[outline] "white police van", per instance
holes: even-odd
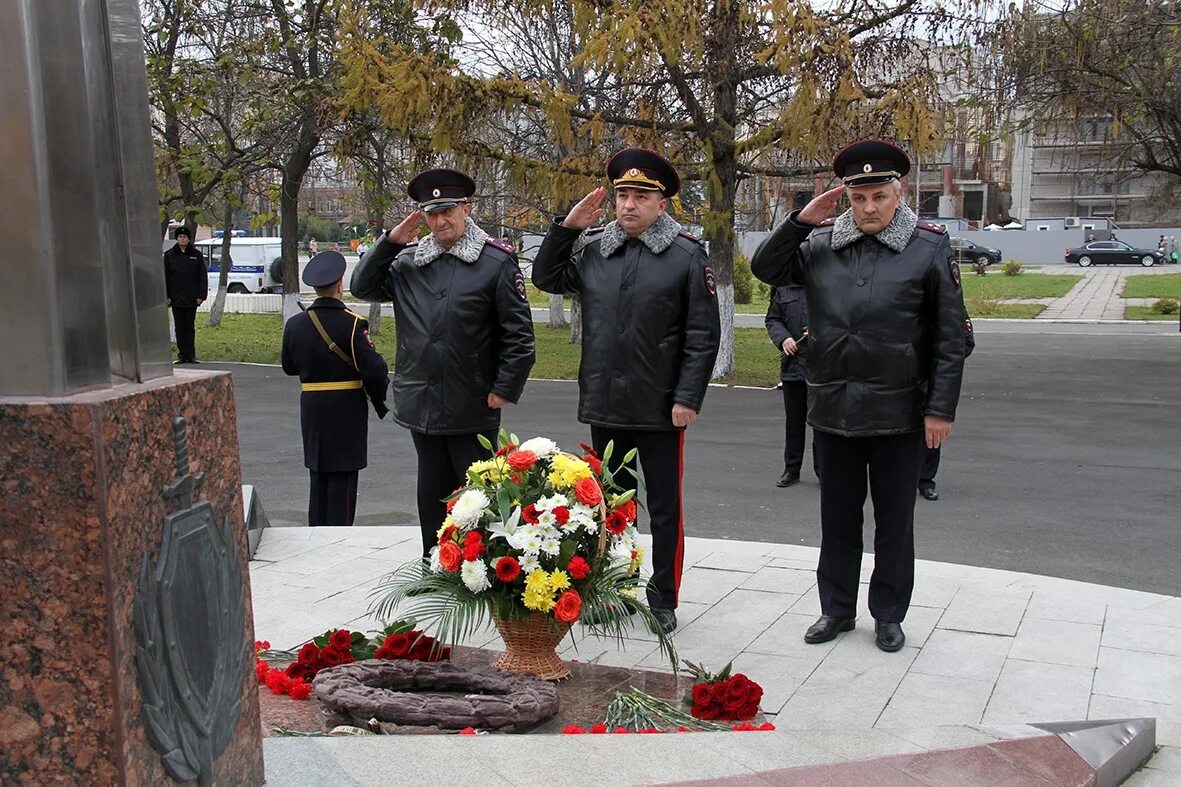
[[[281,292],[281,240],[276,237],[232,237],[230,250],[231,262],[227,285],[227,293]],[[219,282],[222,244],[222,238],[211,238],[193,242],[204,257],[207,265],[210,295],[215,293]]]

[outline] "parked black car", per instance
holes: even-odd
[[[1158,249],[1137,249],[1117,240],[1092,241],[1079,248],[1067,248],[1064,260],[1069,264],[1077,264],[1081,267],[1089,267],[1094,264],[1139,264],[1146,267],[1165,262],[1165,254]]]
[[[974,263],[983,265],[1000,264],[1002,254],[1000,250],[994,248],[977,245],[964,238],[950,236],[949,241],[959,263],[969,265]]]

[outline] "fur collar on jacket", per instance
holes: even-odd
[[[661,254],[672,244],[683,227],[666,213],[662,213],[638,238],[645,246],[655,254]],[[626,244],[630,237],[617,221],[611,221],[601,232],[600,250],[603,257],[608,257]]]
[[[464,232],[456,243],[449,249],[444,249],[435,238],[433,234],[427,236],[420,241],[414,252],[414,264],[419,267],[427,265],[445,253],[449,253],[466,263],[474,263],[479,257],[483,250],[488,235],[469,217],[467,217]]]
[[[917,225],[918,217],[906,204],[899,203],[895,216],[885,228],[871,237],[897,253],[901,253],[907,246]],[[838,251],[867,236],[857,227],[851,208],[838,217],[833,228],[831,246],[834,251]]]

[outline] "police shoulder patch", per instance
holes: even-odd
[[[485,243],[510,254],[515,253],[515,250],[513,246],[507,239],[488,236],[485,240]]]
[[[716,283],[712,267],[708,265],[704,267],[704,281],[707,289],[711,295],[716,295]]]
[[[972,322],[970,318],[965,319],[965,328],[967,332],[971,332],[974,330]]]
[[[527,292],[524,275],[519,269],[514,275],[514,286],[517,293],[521,300],[527,302]]]
[[[370,348],[374,348],[374,344],[370,336],[368,329],[364,329],[362,333],[365,340]]]
[[[943,225],[925,220],[920,219],[917,223],[917,228],[941,235],[946,233],[946,229]]]

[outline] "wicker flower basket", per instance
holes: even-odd
[[[556,681],[571,677],[571,672],[556,654],[556,647],[569,631],[570,625],[554,622],[550,616],[534,612],[524,619],[516,620],[496,619],[495,623],[505,644],[505,653],[492,665],[500,669],[512,672],[533,674],[545,680]]]

